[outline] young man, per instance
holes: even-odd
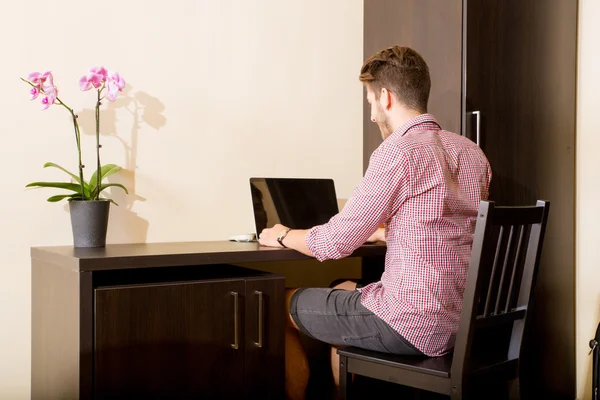
[[[288,291],[289,318],[286,333],[286,390],[289,398],[303,398],[308,378],[307,361],[299,341],[299,331],[334,346],[350,345],[367,349],[398,354],[440,356],[452,350],[458,326],[479,201],[488,197],[491,169],[485,156],[478,146],[467,138],[442,130],[433,116],[426,112],[431,83],[428,68],[422,57],[410,48],[394,46],[376,53],[363,64],[359,80],[365,85],[371,110],[371,120],[379,126],[384,141],[373,153],[366,173],[341,212],[327,223],[308,230],[292,230],[279,224],[260,233],[259,241],[262,245],[292,248],[321,261],[345,257],[367,241],[383,240],[387,242],[385,270],[379,281],[357,289],[354,283],[346,282],[333,289],[321,288],[294,289]],[[332,365],[335,382],[339,382],[336,351],[332,348]]]

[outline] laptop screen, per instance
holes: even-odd
[[[307,229],[325,223],[339,211],[333,179],[289,178],[250,178],[250,183],[257,237],[264,228],[271,227],[278,223],[294,229]]]

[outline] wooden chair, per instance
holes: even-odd
[[[399,356],[349,347],[337,350],[340,357],[340,399],[346,399],[352,380],[352,373],[451,396],[452,400],[472,396],[474,384],[486,381],[507,383],[512,380],[518,380],[518,369],[523,333],[528,321],[528,310],[533,294],[549,209],[549,201],[539,201],[533,206],[495,207],[492,201],[481,201],[477,221],[461,316],[453,353],[440,357],[421,357]],[[475,395],[476,399],[488,396]]]

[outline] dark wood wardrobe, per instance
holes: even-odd
[[[443,128],[467,136],[480,145],[489,159],[493,172],[490,199],[501,205],[534,204],[537,199],[550,200],[551,206],[537,284],[531,325],[525,339],[521,369],[521,387],[526,397],[575,399],[575,282],[574,278],[575,152],[577,32],[578,0],[364,0],[364,59],[377,51],[394,44],[412,47],[422,55],[429,65],[432,82],[428,111],[436,116]],[[370,110],[365,100],[363,162],[366,170],[371,153],[381,142],[379,130],[370,120]]]

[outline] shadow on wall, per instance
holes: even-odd
[[[133,211],[133,206],[136,201],[145,201],[145,198],[136,193],[135,180],[135,170],[137,166],[137,152],[140,127],[145,124],[157,130],[166,125],[166,118],[163,113],[165,107],[159,100],[142,91],[133,92],[131,84],[127,84],[123,91],[114,102],[106,101],[100,113],[100,131],[101,137],[113,137],[121,143],[125,152],[125,162],[120,172],[107,178],[109,182],[122,184],[128,189],[129,195],[118,188],[111,190],[109,197],[113,199],[119,206],[111,206],[107,238],[108,243],[142,243],[146,242],[149,223]],[[95,135],[94,116],[95,109],[83,109],[78,114],[81,122],[80,127],[83,133],[90,136]],[[126,110],[133,118],[131,131],[128,138],[123,131],[117,131],[117,109]],[[110,160],[100,159],[103,164],[110,163]]]

